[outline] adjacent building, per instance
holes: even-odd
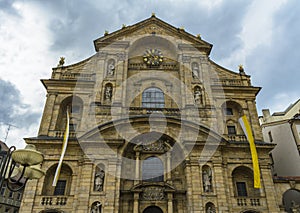
[[[52,69],[51,78],[41,80],[47,91],[47,97],[39,132],[36,137],[26,138],[27,144],[34,144],[45,156],[42,167],[47,174],[41,179],[28,182],[21,206],[21,213],[39,212],[116,213],[209,213],[220,212],[224,213],[241,212],[245,213],[284,212],[285,207],[290,212],[291,203],[284,206],[281,190],[287,187],[285,182],[278,191],[273,183],[269,153],[276,146],[272,143],[264,142],[259,122],[255,103],[260,87],[253,86],[242,66],[237,72],[229,70],[213,62],[209,57],[212,45],[201,39],[200,35],[193,35],[181,28],[174,27],[153,15],[149,18],[131,26],[125,26],[112,33],[105,32],[103,36],[94,41],[96,54],[73,65],[65,65],[62,57],[57,67]],[[254,187],[252,160],[249,145],[238,120],[244,114],[249,120],[258,153],[262,187],[258,189]],[[52,183],[61,153],[64,133],[68,126],[70,130],[68,143],[59,178],[55,187]],[[294,188],[299,188],[299,182],[294,182]]]
[[[300,99],[292,104],[285,110],[282,112],[276,112],[271,115],[269,109],[263,109],[263,116],[259,117],[265,142],[276,144],[275,148],[269,153],[272,163],[272,172],[278,198],[282,195],[282,200],[284,208],[287,212],[299,212],[300,207],[300,194],[299,187],[297,189],[297,184],[299,185],[300,181]]]
[[[271,115],[269,109],[262,110],[263,116],[260,117],[260,122],[262,127],[262,131],[264,139],[267,142],[276,144],[275,148],[271,151],[270,155],[273,161],[273,174],[276,176],[300,176],[300,99],[288,107],[285,111],[281,112],[276,112]]]

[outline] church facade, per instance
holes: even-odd
[[[63,57],[58,66],[53,69],[51,78],[41,80],[47,91],[47,97],[39,132],[37,137],[26,138],[27,144],[34,144],[45,156],[42,168],[47,174],[39,180],[28,181],[22,202],[20,212],[27,212],[130,213],[187,213],[242,212],[247,213],[280,212],[281,198],[277,197],[270,168],[269,152],[274,148],[273,144],[263,142],[255,101],[260,88],[252,85],[250,79],[241,66],[238,72],[230,71],[213,62],[209,57],[212,45],[202,40],[200,35],[194,36],[182,29],[174,27],[152,15],[147,19],[131,26],[125,26],[112,33],[105,32],[104,36],[94,41],[96,53],[89,58],[72,65],[65,66]],[[252,162],[249,144],[237,120],[245,114],[250,123],[257,149],[261,179],[261,189],[254,188]],[[70,133],[66,152],[58,181],[55,188],[52,183],[61,153],[63,137],[67,121],[67,112],[70,113],[69,127]]]

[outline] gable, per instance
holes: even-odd
[[[212,44],[202,40],[199,36],[195,36],[187,32],[181,28],[177,28],[159,19],[153,14],[151,17],[145,20],[131,26],[123,27],[121,29],[109,34],[110,33],[105,33],[105,35],[95,40],[94,41],[95,50],[98,52],[100,49],[117,41],[127,40],[129,38],[143,36],[151,36],[149,35],[156,36],[154,35],[163,36],[169,36],[175,38],[173,39],[178,39],[183,40],[192,45],[196,48],[200,50],[204,51],[209,55],[212,48]]]

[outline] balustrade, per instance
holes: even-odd
[[[44,205],[67,205],[67,202],[68,198],[64,196],[45,196],[41,198],[41,204]]]
[[[227,135],[228,141],[231,142],[247,142],[247,139],[245,135]]]
[[[237,204],[239,206],[261,206],[260,199],[258,198],[236,198]]]

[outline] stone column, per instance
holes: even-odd
[[[264,187],[265,191],[266,198],[267,202],[268,210],[270,212],[280,212],[279,208],[277,207],[279,206],[276,199],[276,196],[274,196],[276,193],[272,178],[271,171],[268,167],[267,165],[261,165],[260,168],[261,168],[261,172],[262,186]]]
[[[173,213],[173,194],[172,193],[168,193],[167,197],[168,195],[168,213]]]
[[[218,205],[218,208],[220,212],[229,212],[228,205],[229,200],[227,200],[227,194],[226,190],[228,187],[228,183],[225,183],[223,169],[222,164],[221,160],[220,162],[216,162],[214,165],[214,176],[216,185],[215,185],[214,189],[217,196],[218,203],[214,205]]]
[[[171,157],[170,152],[167,152],[166,157],[167,159],[166,172],[167,170],[166,175],[166,181],[170,183],[171,179]]]
[[[192,189],[192,207],[191,212],[197,213],[200,212],[201,208],[202,208],[202,204],[198,199],[201,195],[202,188],[201,183],[202,178],[200,175],[199,159],[194,157],[191,157],[190,162],[191,181]]]
[[[133,213],[139,213],[139,194],[140,193],[136,192],[134,194],[134,200]]]
[[[116,164],[117,165],[116,174],[116,178],[115,176],[116,181],[115,194],[115,207],[114,212],[117,213],[119,212],[120,196],[120,181],[121,181],[119,177],[121,177],[121,171],[122,163],[120,158],[118,158],[118,160]]]
[[[187,198],[187,205],[188,211],[186,212],[193,212],[192,209],[193,204],[192,199],[193,190],[192,187],[192,177],[190,169],[190,163],[189,159],[186,159],[185,162],[185,166],[184,170],[186,177],[186,182]]]
[[[136,158],[135,173],[135,183],[136,185],[139,181],[140,177],[140,153],[138,152],[136,152]]]
[[[262,132],[259,124],[257,111],[256,107],[255,100],[246,100],[247,106],[249,113],[249,121],[252,127],[254,138],[257,140],[263,140],[262,136]]]
[[[57,95],[56,93],[49,93],[48,95],[47,93],[47,98],[45,106],[41,123],[38,135],[48,135],[48,132],[51,124],[53,109],[54,109],[54,105]]]

